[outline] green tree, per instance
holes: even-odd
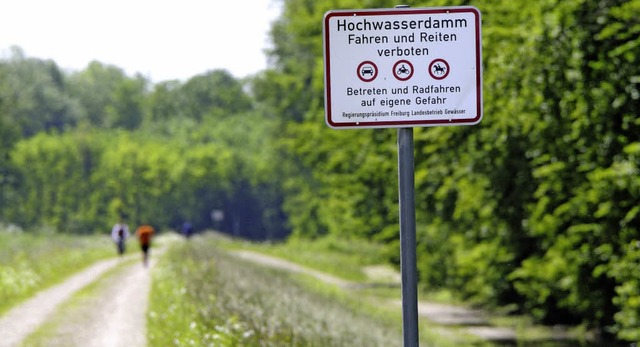
[[[82,104],[85,110],[84,122],[88,123],[91,126],[100,128],[120,125],[118,122],[119,112],[118,108],[127,108],[127,105],[116,105],[119,96],[121,101],[125,101],[127,89],[135,93],[128,102],[135,103],[137,89],[136,82],[127,82],[128,79],[123,70],[117,67],[103,64],[94,60],[83,70],[79,72],[71,74],[69,78],[69,93]]]
[[[69,97],[67,92],[68,86],[65,76],[54,62],[25,57],[21,49],[14,47],[9,58],[0,63],[3,67],[3,78],[0,82],[0,98],[4,106],[5,120],[11,126],[18,126],[23,136],[32,136],[41,131],[63,131],[76,125],[82,113],[81,107],[73,98]]]
[[[87,138],[79,138],[72,134],[56,135],[41,133],[31,138],[18,142],[11,153],[11,161],[20,171],[21,180],[16,187],[17,193],[12,197],[10,206],[7,206],[5,212],[11,222],[15,222],[25,227],[32,227],[42,225],[50,226],[60,231],[82,233],[93,232],[90,225],[80,218],[78,211],[82,211],[86,206],[84,199],[90,190],[91,156],[82,146],[87,146]]]
[[[180,89],[180,100],[187,116],[191,118],[199,121],[209,117],[216,118],[221,118],[228,117],[235,114],[251,110],[252,106],[251,99],[243,89],[243,84],[232,76],[230,73],[224,70],[215,70],[204,74],[196,76],[188,80]]]
[[[108,128],[122,128],[130,130],[136,129],[142,125],[144,114],[146,81],[141,76],[134,79],[127,79],[118,84],[112,94],[112,103],[105,107],[105,122]]]

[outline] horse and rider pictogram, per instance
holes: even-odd
[[[448,63],[443,59],[439,58],[432,61],[429,65],[429,73],[431,77],[437,80],[441,80],[447,77],[450,71],[450,67]]]

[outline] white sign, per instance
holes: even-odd
[[[325,76],[325,113],[327,125],[333,128],[377,128],[477,124],[482,118],[481,18],[480,12],[476,7],[463,7],[382,9],[370,10],[336,10],[326,12],[323,23]]]

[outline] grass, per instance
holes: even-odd
[[[333,236],[318,240],[308,240],[294,239],[286,243],[261,243],[243,242],[218,235],[216,238],[218,246],[227,249],[247,249],[289,260],[298,264],[351,281],[363,281],[368,279],[363,271],[364,266],[384,264],[386,260],[384,256],[386,252],[384,246],[360,240],[338,239]]]
[[[54,234],[40,235],[28,233],[21,233],[0,231],[0,314],[28,298],[38,291],[49,287],[63,280],[73,273],[81,270],[98,260],[107,258],[116,254],[109,238],[102,236],[77,236]]]
[[[366,276],[364,268],[384,264],[384,250],[378,246],[359,241],[328,239],[317,241],[294,241],[285,243],[259,244],[233,239],[212,233],[191,246],[191,252],[198,253],[197,247],[206,247],[208,255],[198,260],[187,253],[176,257],[189,265],[165,273],[164,277],[173,281],[173,292],[182,294],[182,300],[174,304],[168,312],[183,311],[183,326],[192,329],[176,329],[183,332],[189,330],[190,337],[185,339],[167,337],[158,345],[185,346],[191,345],[188,340],[199,341],[203,333],[226,343],[204,345],[221,346],[359,346],[345,343],[339,339],[320,343],[312,338],[301,339],[300,336],[316,336],[311,333],[300,333],[286,324],[289,334],[298,338],[293,342],[281,339],[280,344],[273,342],[256,321],[263,319],[272,319],[272,314],[256,309],[250,320],[257,328],[247,323],[241,313],[243,303],[250,304],[257,296],[262,303],[279,302],[277,298],[269,297],[284,294],[292,301],[297,292],[281,290],[292,282],[304,291],[323,298],[317,310],[329,309],[329,302],[337,303],[342,312],[339,326],[349,325],[354,328],[353,334],[357,335],[380,330],[379,325],[396,331],[402,328],[400,287],[396,285],[378,285]],[[359,284],[356,288],[345,290],[321,282],[309,276],[280,273],[272,269],[267,269],[226,256],[226,252],[233,252],[239,250],[250,250],[287,259],[298,264]],[[586,346],[583,340],[553,341],[553,336],[557,334],[552,328],[535,325],[528,317],[497,312],[489,317],[489,325],[515,329],[520,341],[512,342],[512,346]],[[490,347],[511,345],[490,342],[469,334],[464,327],[441,325],[420,317],[419,321],[421,346],[485,346]],[[464,305],[450,291],[424,292],[424,288],[419,292],[421,299],[450,304]],[[368,342],[370,346],[395,346],[403,344],[401,336],[386,342]],[[248,282],[270,289],[266,292],[238,284],[233,290],[225,289],[232,283]],[[206,295],[194,295],[193,290],[203,281],[210,281]],[[351,322],[351,313],[368,317],[368,323],[357,328],[358,324]],[[227,317],[228,321],[218,321],[214,327],[201,324],[204,318],[215,322],[215,317]],[[246,336],[260,336],[270,342],[252,343],[243,340]],[[228,310],[220,309],[225,301],[240,303]],[[212,304],[217,306],[212,315],[202,315],[203,308],[211,309]],[[302,295],[295,301],[302,307],[309,306]],[[197,276],[199,270],[206,270],[204,278],[187,279]],[[322,325],[324,321],[314,316],[311,321]],[[164,310],[159,307],[151,313],[157,316]],[[236,277],[226,274],[230,270]],[[194,307],[185,312],[184,307]],[[171,320],[169,315],[161,318]]]
[[[382,311],[375,312],[374,306],[365,298],[357,298],[306,277],[299,278],[290,273],[260,266],[237,258],[219,249],[219,240],[204,237],[194,242],[186,242],[171,249],[159,263],[154,273],[149,316],[149,345],[156,346],[312,346],[385,347],[402,346],[400,315],[387,315]]]

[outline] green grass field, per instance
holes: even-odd
[[[204,238],[172,248],[161,261],[154,274],[149,322],[150,345],[177,346],[199,345],[216,346],[400,346],[401,331],[395,317],[388,317],[372,315],[338,292],[327,288],[312,290],[302,281],[293,279],[290,273],[260,266],[237,258],[219,249],[214,238]]]
[[[307,346],[384,347],[403,346],[401,308],[390,304],[388,291],[395,291],[399,299],[400,288],[380,288],[385,294],[372,289],[344,290],[304,275],[266,267],[235,257],[230,250],[251,249],[273,254],[287,254],[289,258],[319,270],[342,269],[331,274],[344,273],[348,281],[364,280],[364,275],[360,269],[377,259],[372,257],[365,261],[349,248],[354,245],[345,244],[343,251],[308,245],[314,252],[299,252],[301,244],[295,244],[297,252],[288,252],[285,245],[267,246],[239,242],[213,235],[207,235],[172,247],[155,268],[148,327],[149,345],[176,346]],[[432,332],[421,335],[422,345],[453,346],[458,344],[448,342]],[[313,261],[304,259],[307,254]]]
[[[255,243],[232,239],[216,234],[207,234],[190,241],[176,244],[162,260],[155,272],[149,317],[150,345],[190,346],[206,340],[201,345],[212,346],[402,346],[402,310],[398,304],[401,299],[401,288],[397,285],[383,285],[367,276],[364,269],[383,265],[383,251],[374,245],[346,240],[323,240],[319,242],[293,242],[273,244]],[[499,346],[548,347],[593,346],[582,340],[554,341],[554,328],[537,326],[526,316],[519,317],[493,312],[489,318],[490,324],[516,330],[520,340],[511,344],[493,343],[469,334],[465,327],[442,325],[420,318],[420,345],[444,347],[455,346],[494,347]],[[356,285],[352,288],[340,288],[306,275],[265,267],[231,255],[238,250],[249,250],[290,260],[297,264],[338,277]],[[420,293],[421,298],[448,303],[454,302],[452,293]]]

